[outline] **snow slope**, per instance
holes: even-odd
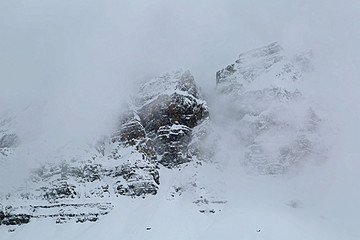
[[[212,169],[207,171],[217,171],[217,179],[221,179],[223,190],[220,196],[228,202],[220,207],[214,206],[216,212],[212,214],[202,214],[192,202],[194,194],[188,191],[172,200],[168,199],[168,190],[177,178],[183,178],[182,173],[177,176],[178,170],[163,169],[161,173],[167,181],[161,181],[162,187],[157,195],[148,197],[144,199],[118,198],[114,201],[114,210],[97,222],[80,224],[69,223],[60,225],[54,223],[50,220],[43,220],[19,227],[15,232],[8,232],[11,227],[1,227],[0,232],[3,239],[95,239],[99,238],[108,239],[229,239],[237,238],[242,239],[328,239],[358,239],[359,235],[356,230],[357,222],[350,218],[356,216],[356,212],[350,213],[345,209],[342,213],[331,204],[327,198],[338,199],[324,182],[329,180],[320,175],[316,177],[314,173],[301,175],[292,178],[287,176],[277,177],[253,177],[243,174],[240,166],[229,165],[221,171]],[[212,185],[216,180],[207,178],[207,184]],[[320,197],[318,191],[325,195]],[[318,167],[315,172],[320,172]],[[314,180],[313,184],[308,180]]]
[[[229,127],[230,134],[235,138],[237,143],[244,148],[243,159],[244,166],[251,172],[261,174],[277,174],[296,169],[308,159],[320,159],[324,146],[321,142],[320,132],[324,122],[311,105],[304,101],[307,97],[299,89],[304,80],[303,76],[311,70],[312,66],[309,58],[306,54],[290,56],[277,42],[241,54],[234,64],[229,65],[225,68],[217,72],[217,88],[219,92],[217,107],[222,113],[214,115],[217,121],[226,123]]]

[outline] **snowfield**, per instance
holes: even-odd
[[[358,239],[359,235],[357,231],[359,211],[358,205],[359,195],[352,196],[346,195],[348,189],[339,189],[339,185],[351,185],[350,190],[359,188],[359,184],[349,182],[336,176],[323,176],[329,173],[319,173],[319,169],[326,169],[326,166],[311,168],[299,175],[274,177],[264,176],[251,177],[243,173],[242,167],[229,164],[220,170],[211,167],[204,169],[203,174],[216,174],[214,178],[206,178],[204,185],[221,187],[220,200],[227,203],[210,203],[206,206],[195,206],[193,202],[197,194],[191,191],[187,191],[173,199],[169,194],[174,183],[184,178],[191,169],[185,167],[182,171],[162,169],[160,173],[162,177],[160,192],[156,195],[133,199],[124,197],[113,199],[114,210],[94,223],[77,224],[70,222],[63,224],[54,224],[53,220],[35,220],[29,224],[17,227],[15,232],[8,232],[14,228],[2,226],[0,230],[1,238],[5,240],[30,239],[110,239],[235,239],[291,239],[295,240],[312,239],[336,240],[341,239]],[[215,213],[200,213],[207,207],[214,209]],[[347,201],[345,206],[339,207],[339,202]]]

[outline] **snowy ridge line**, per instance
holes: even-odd
[[[221,70],[216,73],[217,88],[222,92],[229,94],[235,94],[238,92],[261,90],[266,88],[270,89],[272,88],[285,89],[290,92],[294,92],[297,90],[298,80],[302,79],[303,74],[312,70],[313,68],[311,62],[311,53],[304,53],[293,56],[289,56],[277,42],[271,44],[243,54],[240,54],[239,58],[232,64]]]
[[[145,106],[150,104],[156,100],[163,95],[171,96],[175,94],[185,97],[184,99],[189,105],[193,100],[198,104],[206,104],[206,101],[204,101],[197,86],[196,86],[194,82],[194,78],[189,71],[178,70],[170,73],[166,73],[160,76],[154,78],[143,85],[137,95],[142,97],[135,100],[136,110],[139,110]]]

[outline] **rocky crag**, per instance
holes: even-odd
[[[153,79],[142,86],[139,92],[128,105],[128,109],[123,113],[118,125],[112,135],[100,141],[95,148],[87,147],[78,155],[74,155],[70,159],[63,156],[57,156],[56,161],[52,161],[33,171],[29,181],[21,189],[1,196],[0,225],[16,225],[27,223],[34,218],[53,218],[56,223],[63,223],[73,219],[77,222],[96,221],[99,216],[107,214],[113,207],[111,199],[118,196],[143,197],[156,194],[159,188],[160,182],[159,167],[176,168],[185,163],[191,162],[198,163],[202,160],[200,141],[205,134],[209,120],[208,108],[199,91],[190,72],[178,71],[173,73],[169,73]],[[9,137],[2,137],[4,145],[8,143]]]

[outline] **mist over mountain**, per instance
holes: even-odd
[[[308,1],[251,2],[215,1],[211,2],[123,1],[42,2],[37,0],[14,3],[7,1],[0,3],[1,52],[0,73],[0,239],[7,239],[234,239],[358,239],[359,191],[358,170],[360,154],[358,144],[360,112],[357,106],[360,49],[358,45],[360,36],[356,28],[359,18],[360,5],[352,1],[331,1],[326,4]]]

